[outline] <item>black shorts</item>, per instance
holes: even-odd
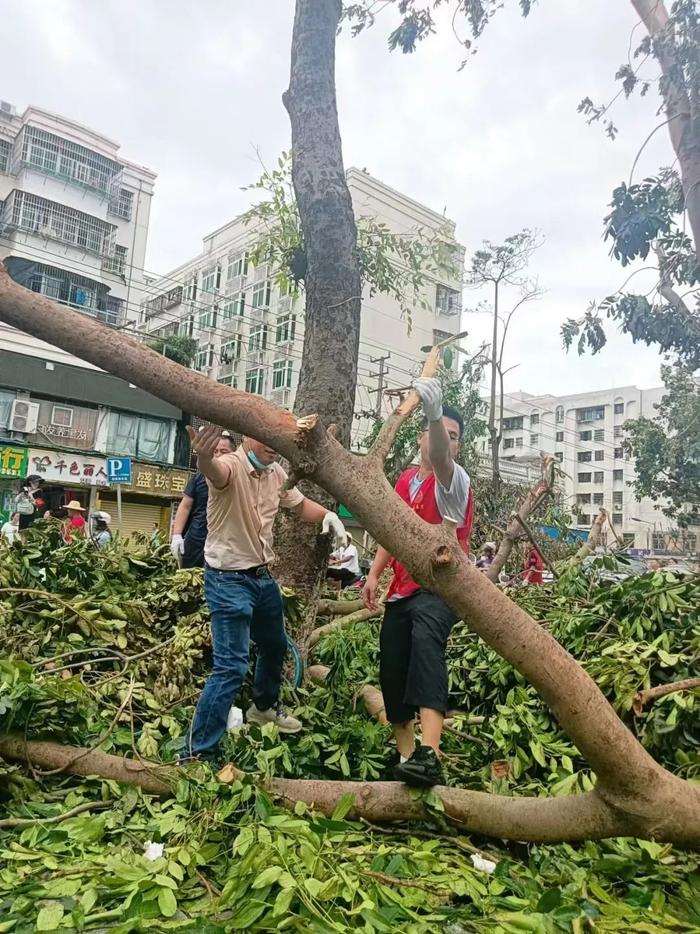
[[[445,713],[448,705],[448,680],[446,658],[447,640],[457,618],[441,599],[428,591],[419,591],[410,597],[387,603],[380,633],[380,681],[387,719],[393,723],[401,723],[414,719],[418,709],[424,707]]]
[[[347,585],[357,580],[358,578],[356,574],[347,568],[337,567],[328,567],[326,574],[326,578],[339,581],[344,585]]]
[[[204,554],[205,540],[193,540],[185,537],[184,548],[184,552],[182,556],[181,563],[181,568],[188,568],[205,567]]]

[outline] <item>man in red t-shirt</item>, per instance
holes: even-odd
[[[529,551],[525,561],[525,572],[523,580],[526,584],[535,585],[543,585],[543,574],[544,564],[543,559],[538,549],[533,545]]]
[[[378,579],[389,565],[393,571],[393,578],[387,593],[385,611],[380,637],[380,681],[387,719],[392,723],[399,759],[392,773],[396,779],[418,787],[427,787],[445,782],[439,758],[440,739],[448,701],[448,679],[445,653],[448,637],[457,617],[443,601],[412,580],[407,570],[383,548],[379,547],[363,590],[364,605],[375,608]],[[451,407],[443,407],[441,387],[436,379],[422,378],[415,381],[415,388],[421,398],[425,419],[420,438],[420,465],[403,472],[396,485],[396,491],[420,517],[430,524],[439,524],[447,518],[455,523],[459,544],[467,551],[473,511],[469,476],[455,461],[464,427],[463,414]],[[416,749],[414,728],[417,711],[420,715],[421,745]]]

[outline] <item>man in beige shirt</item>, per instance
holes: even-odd
[[[332,532],[336,543],[346,544],[346,531],[336,515],[305,496],[296,488],[284,489],[287,478],[272,448],[247,437],[236,451],[215,456],[221,432],[213,426],[200,432],[188,427],[192,446],[198,457],[198,467],[207,480],[209,491],[205,553],[205,596],[210,613],[213,649],[213,670],[201,694],[187,740],[184,761],[195,758],[212,761],[226,728],[228,711],[242,685],[248,668],[250,638],[258,645],[258,656],[254,678],[253,703],[246,714],[248,722],[262,724],[273,721],[284,734],[298,732],[303,725],[278,706],[281,677],[287,646],[281,593],[268,568],[274,557],[272,546],[274,518],[280,506],[290,509],[308,523],[322,523],[322,533]]]

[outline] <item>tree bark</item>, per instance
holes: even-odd
[[[571,566],[581,563],[584,559],[593,554],[600,544],[603,527],[608,518],[606,509],[601,508],[598,514],[592,524],[586,541],[569,560]]]
[[[349,447],[354,413],[360,335],[361,279],[355,220],[344,168],[335,90],[335,42],[342,9],[341,0],[297,0],[292,41],[290,84],[282,99],[290,117],[292,136],[292,178],[304,236],[306,255],[304,341],[295,405],[297,414],[318,414],[326,425],[334,425],[337,438],[343,446]],[[285,585],[305,594],[312,609],[315,604],[329,554],[327,540],[319,540],[318,531],[290,514],[278,523],[276,576]],[[312,483],[301,486],[303,492],[332,509],[334,500]],[[313,612],[306,622],[313,628]],[[303,640],[305,633],[294,633]]]
[[[309,650],[317,644],[319,640],[329,633],[338,629],[380,617],[383,611],[383,606],[376,610],[366,609],[361,609],[354,613],[339,617],[313,630],[308,637],[307,643]]]
[[[318,615],[344,616],[352,614],[364,608],[363,600],[353,600],[329,599],[319,601],[317,609]]]
[[[663,0],[631,0],[633,6],[653,40],[653,49],[663,75],[662,91],[668,122],[669,135],[680,167],[686,207],[694,240],[696,257],[700,264],[700,114],[693,112],[693,105],[684,87],[677,80],[680,70],[674,37],[670,22],[669,15]]]
[[[293,469],[303,469],[335,497],[341,498],[371,535],[404,564],[417,582],[442,597],[458,618],[467,619],[472,630],[530,681],[597,775],[596,814],[602,800],[610,811],[606,830],[671,840],[700,843],[700,790],[667,772],[647,753],[617,715],[590,677],[553,637],[471,565],[449,529],[424,523],[391,489],[376,458],[356,456],[345,450],[315,417],[298,418],[260,397],[233,390],[164,358],[123,334],[115,354],[115,333],[111,328],[16,285],[0,266],[0,320],[58,346],[204,419],[270,444],[290,461]],[[479,819],[482,831],[502,835],[502,825],[498,819],[490,832]],[[560,840],[577,835],[581,830],[561,828]],[[553,812],[562,807],[556,800],[551,803]],[[524,802],[527,808],[541,807]]]
[[[700,690],[700,678],[690,678],[670,683],[658,685],[652,688],[638,691],[634,699],[633,708],[635,715],[642,716],[644,706],[649,703],[653,703],[658,698],[674,693],[687,691]]]
[[[523,527],[529,517],[552,493],[554,487],[555,473],[555,459],[551,457],[543,458],[541,479],[537,486],[528,493],[516,512],[512,516],[502,538],[497,552],[492,563],[485,573],[486,578],[493,582],[497,582],[501,571],[505,565],[517,540],[523,537]]]

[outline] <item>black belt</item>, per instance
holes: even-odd
[[[230,573],[243,574],[255,577],[271,577],[268,564],[264,564],[245,569],[226,569],[214,568],[207,564],[207,568],[219,573]]]

